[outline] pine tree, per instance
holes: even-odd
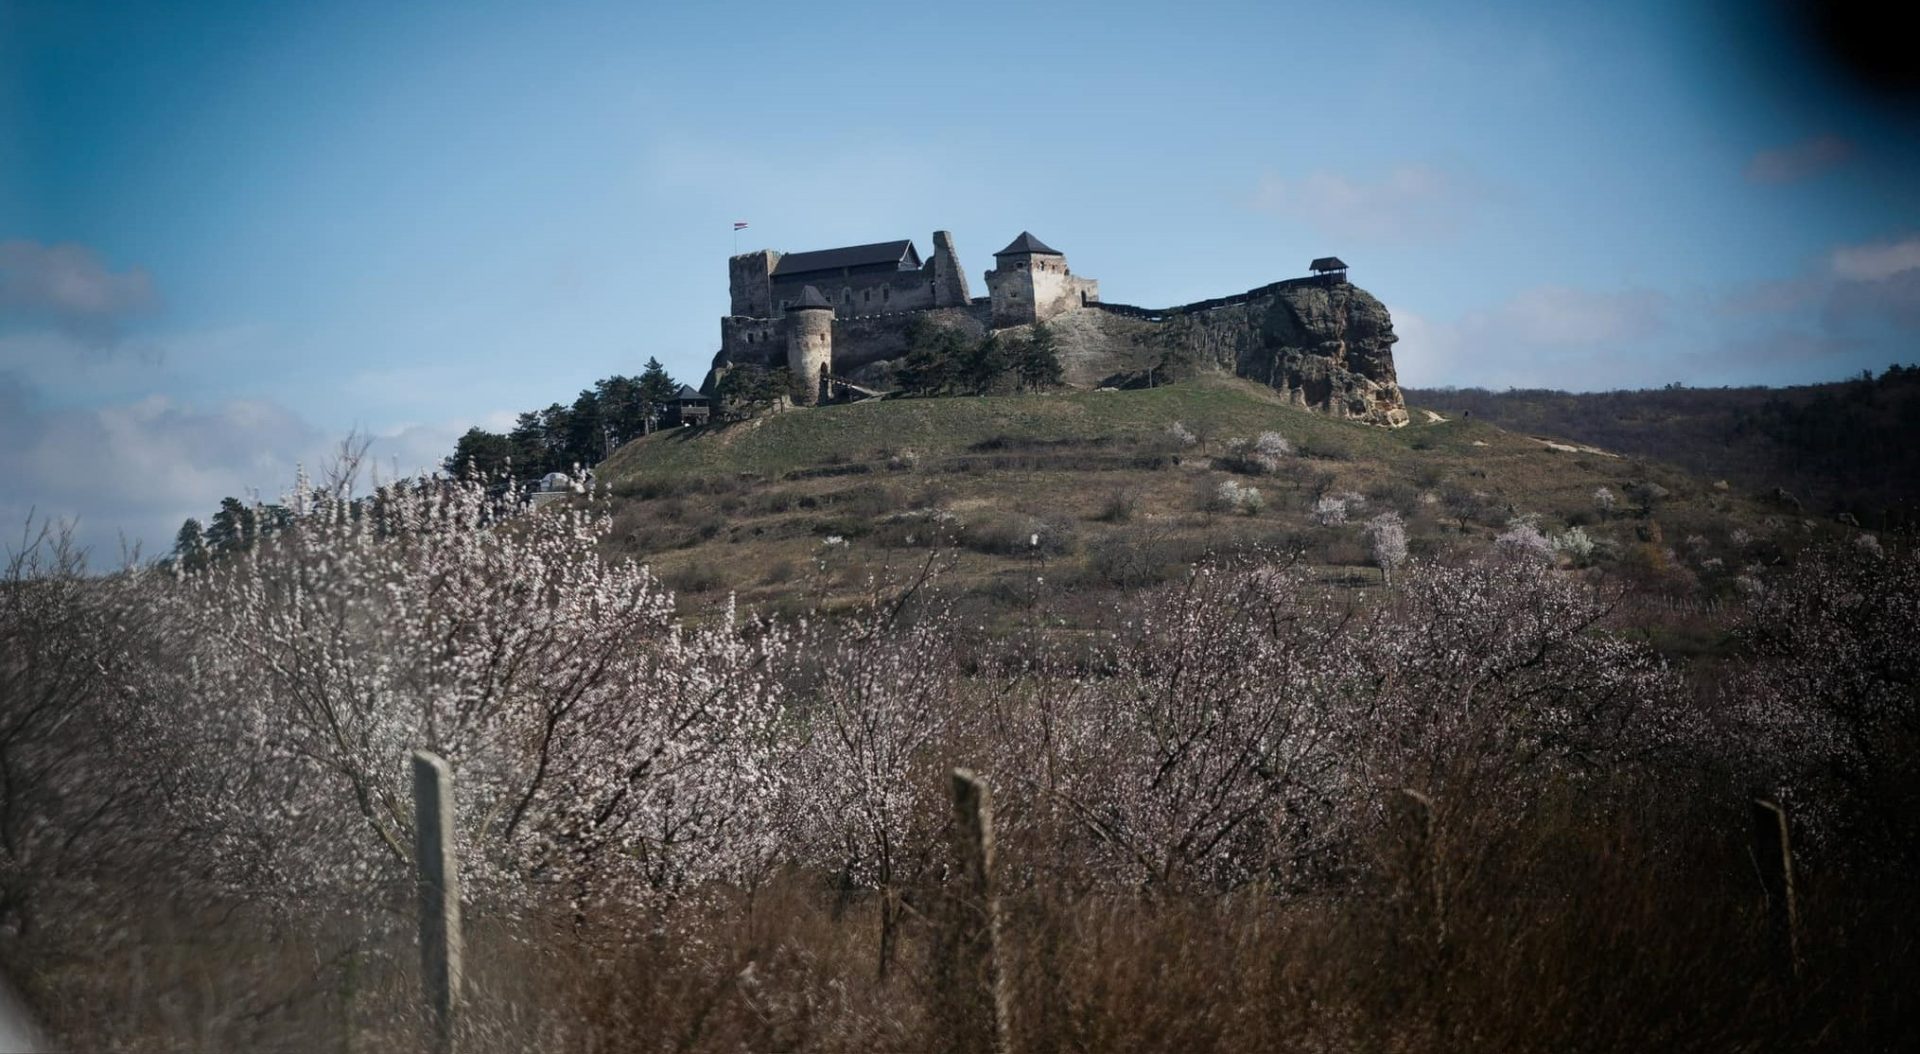
[[[645,434],[648,407],[637,378],[617,375],[596,382],[595,389],[603,428],[612,449]]]
[[[1063,371],[1058,357],[1057,342],[1053,331],[1043,323],[1034,326],[1030,337],[1018,351],[1015,368],[1023,388],[1034,388],[1059,385],[1063,378]]]
[[[210,555],[201,523],[196,518],[187,518],[176,535],[173,557],[177,566],[184,570],[192,571],[204,568],[210,562]]]
[[[638,382],[641,397],[654,414],[662,413],[675,402],[679,385],[668,373],[663,365],[655,358],[650,357],[644,367]]]
[[[479,478],[490,478],[505,472],[517,453],[517,444],[508,436],[490,432],[477,426],[471,428],[458,439],[454,453],[443,461],[443,467],[448,474],[457,477],[464,477],[471,474]]]
[[[256,519],[254,511],[236,498],[230,496],[222,499],[219,511],[214,515],[205,533],[206,544],[214,552],[219,553],[243,551],[252,546],[256,535]]]
[[[716,385],[717,412],[724,417],[737,420],[749,417],[772,404],[782,396],[791,394],[792,380],[790,371],[784,367],[769,369],[753,364],[741,364],[731,368],[722,375]]]
[[[912,394],[933,395],[945,393],[959,379],[958,374],[969,349],[965,339],[958,331],[921,317],[911,323],[908,332],[908,349],[896,374],[897,381],[904,390]]]
[[[591,388],[581,392],[570,409],[563,435],[566,468],[561,471],[571,471],[574,465],[591,466],[604,459],[610,448],[597,395]]]
[[[962,384],[966,390],[974,394],[989,394],[1000,380],[1013,366],[1013,359],[1007,348],[996,335],[989,334],[986,338],[968,348],[960,371]]]
[[[552,452],[547,442],[545,421],[542,412],[530,411],[518,415],[514,429],[508,435],[514,447],[514,462],[517,472],[527,476],[538,476],[550,471],[553,460]]]

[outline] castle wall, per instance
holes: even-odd
[[[785,347],[785,330],[781,318],[729,316],[721,318],[721,354],[729,361],[778,363],[784,361]]]
[[[985,301],[967,306],[870,315],[833,320],[830,335],[832,371],[838,376],[872,363],[895,359],[906,353],[908,331],[917,318],[928,317],[942,324],[958,327],[975,338],[986,335],[990,311]],[[713,365],[753,364],[771,367],[790,365],[789,321],[798,316],[825,316],[825,312],[795,312],[785,318],[726,317],[721,320],[722,345]]]
[[[834,366],[836,374],[843,374],[875,362],[898,358],[906,352],[908,331],[917,318],[927,318],[939,324],[956,327],[974,337],[984,336],[986,329],[986,310],[969,305],[965,308],[947,308],[898,314],[838,320],[834,329]]]
[[[906,271],[894,270],[833,275],[814,274],[797,278],[773,280],[771,296],[773,304],[770,314],[781,313],[781,301],[796,302],[805,286],[812,285],[833,303],[836,315],[842,318],[923,309],[936,306],[935,279],[932,267],[923,265],[920,269]]]
[[[1024,269],[998,267],[985,274],[991,308],[991,326],[996,329],[1031,324],[1036,321],[1034,282],[1031,273]]]

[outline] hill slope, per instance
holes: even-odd
[[[1362,528],[1365,520],[1390,510],[1403,518],[1416,559],[1485,547],[1516,518],[1530,518],[1550,537],[1577,527],[1596,543],[1592,553],[1567,552],[1566,562],[1608,562],[1679,588],[1724,589],[1743,562],[1837,526],[1817,525],[1670,467],[1508,432],[1481,420],[1445,420],[1416,409],[1412,426],[1393,430],[1342,421],[1288,405],[1283,395],[1252,381],[1210,377],[1154,389],[994,397],[876,401],[775,414],[738,424],[676,430],[627,444],[599,468],[600,480],[611,487],[618,548],[642,556],[686,595],[736,590],[748,604],[792,604],[844,597],[881,569],[917,564],[930,549],[952,549],[956,576],[981,602],[1010,615],[1032,601],[1037,576],[1086,598],[1162,580],[1206,552],[1261,546],[1301,552],[1329,580],[1365,587],[1379,582]],[[1240,442],[1275,432],[1292,448],[1268,472],[1247,462]],[[1227,483],[1259,491],[1258,502],[1223,503],[1220,488]],[[1602,487],[1618,500],[1610,512],[1595,504]]]

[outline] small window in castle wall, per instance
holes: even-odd
[[[890,287],[883,289],[883,302],[890,301],[890,295],[891,291]]]
[[[863,303],[871,303],[871,289],[863,290]]]

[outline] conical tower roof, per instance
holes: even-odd
[[[1057,251],[1035,238],[1030,232],[1024,231],[1004,249],[994,254],[996,256],[1023,254],[1037,254],[1064,255]]]
[[[814,286],[809,284],[803,287],[801,294],[798,300],[789,306],[789,310],[800,309],[832,309],[834,305]]]

